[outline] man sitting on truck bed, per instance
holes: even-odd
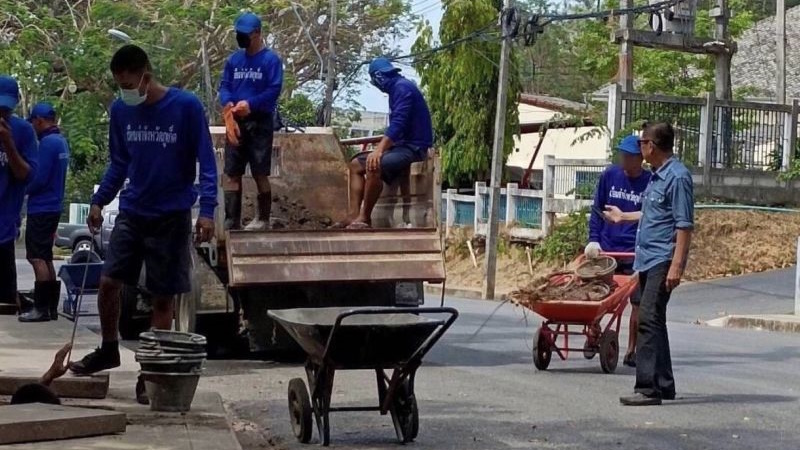
[[[425,100],[418,87],[412,82],[399,74],[400,69],[393,66],[387,58],[377,58],[369,65],[369,73],[372,84],[380,90],[389,95],[390,123],[383,137],[374,151],[360,153],[350,161],[350,199],[348,221],[333,226],[352,228],[367,228],[371,226],[371,217],[372,211],[382,191],[384,182],[390,184],[399,177],[405,175],[412,163],[425,160],[429,149],[433,142],[433,134],[431,116]]]
[[[92,234],[99,231],[103,222],[102,208],[114,199],[128,177],[128,187],[120,195],[119,212],[112,232],[99,286],[98,302],[101,324],[102,346],[79,361],[70,364],[70,369],[77,374],[89,374],[119,366],[118,325],[120,314],[119,294],[124,283],[137,285],[143,262],[147,265],[146,287],[153,295],[152,326],[159,329],[171,329],[175,295],[190,292],[191,237],[192,233],[191,210],[198,197],[195,187],[196,165],[199,161],[199,218],[196,223],[197,241],[209,241],[213,235],[217,190],[217,171],[209,129],[202,104],[193,94],[179,89],[167,88],[156,81],[147,54],[137,46],[125,45],[114,54],[110,66],[115,81],[120,87],[119,98],[111,107],[109,131],[110,163],[98,189],[92,199],[88,222]]]

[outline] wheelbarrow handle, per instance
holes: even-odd
[[[455,321],[459,315],[458,311],[454,308],[450,307],[385,307],[381,308],[367,308],[348,310],[343,312],[338,315],[329,335],[323,355],[323,360],[327,360],[328,355],[337,334],[337,330],[342,326],[342,321],[349,317],[361,315],[385,315],[402,313],[423,314],[449,314],[448,318],[422,345],[413,355],[410,360],[421,359]]]

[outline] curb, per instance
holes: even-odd
[[[788,314],[786,315],[760,316],[727,316],[707,321],[707,325],[715,327],[735,328],[790,333],[800,333],[800,317],[794,315]]]
[[[446,297],[457,297],[462,299],[479,300],[483,300],[482,294],[481,290],[464,288],[446,288],[444,293]],[[433,285],[425,284],[424,288],[425,294],[433,295],[440,298],[442,294],[442,289],[441,285]],[[501,293],[498,297],[497,295],[491,300],[496,301],[508,301],[509,299],[508,293]]]

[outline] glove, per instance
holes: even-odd
[[[237,103],[233,108],[233,113],[236,117],[245,118],[251,114],[250,106],[248,102],[243,100]]]
[[[227,140],[231,145],[235,146],[239,146],[240,131],[239,126],[234,117],[234,107],[231,105],[226,105],[223,110],[223,117],[225,125],[226,131],[226,136]]]
[[[593,259],[598,257],[602,251],[601,245],[597,242],[589,242],[586,246],[584,250],[584,255],[588,258]]]

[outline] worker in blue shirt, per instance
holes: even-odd
[[[635,223],[613,224],[606,222],[602,214],[606,205],[613,205],[625,212],[641,211],[642,197],[652,175],[642,167],[643,159],[639,146],[639,136],[631,135],[622,139],[617,148],[621,164],[615,164],[607,168],[601,175],[596,189],[589,227],[589,242],[585,249],[585,255],[590,258],[597,257],[601,252],[624,253],[634,253],[637,227]],[[638,322],[638,308],[640,297],[637,290],[630,298],[631,310],[629,321],[629,336],[627,350],[622,363],[631,367],[635,367],[635,353]],[[633,258],[629,260],[618,258],[616,272],[627,275],[633,275]]]
[[[89,374],[119,366],[118,327],[120,312],[119,294],[123,284],[137,284],[143,262],[146,266],[146,289],[153,294],[151,326],[157,329],[171,329],[175,296],[191,290],[191,264],[192,208],[199,196],[199,214],[195,226],[196,242],[209,241],[214,233],[214,216],[217,192],[217,173],[211,138],[203,106],[195,95],[178,89],[165,87],[156,80],[147,54],[137,46],[127,45],[120,48],[111,59],[110,68],[119,90],[119,98],[111,105],[109,131],[109,165],[96,193],[92,196],[88,222],[91,233],[96,234],[102,226],[102,209],[113,200],[128,177],[128,186],[120,193],[119,210],[110,239],[100,282],[98,297],[102,340],[101,346],[81,360],[70,364],[70,369],[77,374]],[[194,187],[199,162],[199,188]]]
[[[676,394],[666,322],[666,308],[672,292],[680,283],[686,266],[694,222],[693,215],[693,184],[691,172],[673,155],[674,133],[673,127],[665,122],[647,126],[640,141],[643,156],[653,169],[652,179],[644,193],[641,212],[623,212],[616,206],[608,205],[604,217],[613,223],[638,222],[634,268],[639,274],[641,296],[636,356],[636,382],[633,395],[619,398],[622,404],[632,406],[659,405],[664,400],[673,400]]]
[[[33,126],[39,140],[38,170],[35,177],[28,187],[27,215],[25,239],[27,259],[33,268],[35,277],[34,308],[18,317],[20,322],[39,322],[57,319],[57,308],[60,297],[61,282],[57,280],[53,262],[53,243],[62,211],[69,158],[69,147],[56,122],[56,112],[52,105],[42,101],[34,106],[29,116],[29,121]]]
[[[17,304],[17,287],[14,243],[17,236],[20,222],[20,215],[25,193],[26,186],[35,175],[37,163],[37,144],[34,130],[28,122],[13,113],[19,101],[19,88],[15,79],[8,76],[0,75],[0,303]]]
[[[407,171],[412,163],[425,160],[433,142],[433,132],[430,112],[423,96],[416,84],[400,75],[400,69],[393,66],[387,58],[376,58],[369,64],[369,75],[372,84],[381,91],[389,95],[389,126],[374,151],[360,153],[353,158],[349,165],[350,177],[349,213],[347,221],[335,224],[334,227],[367,228],[371,227],[371,213],[382,191],[384,182],[390,184],[403,175],[407,176]]]
[[[240,49],[231,55],[226,62],[219,88],[219,96],[226,125],[226,142],[224,159],[225,229],[239,229],[241,224],[242,179],[248,163],[258,189],[257,204],[258,212],[247,226],[246,230],[263,230],[269,227],[272,199],[269,178],[271,170],[272,147],[274,130],[273,121],[282,87],[283,77],[282,62],[276,53],[266,47],[263,40],[261,19],[253,13],[244,13],[236,19],[234,25],[237,43]]]

